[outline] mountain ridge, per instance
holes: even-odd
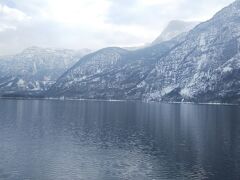
[[[238,61],[240,28],[240,1],[236,1],[214,15],[211,19],[198,25],[183,36],[180,35],[166,42],[162,42],[156,46],[152,46],[124,54],[113,52],[117,54],[118,60],[111,67],[103,63],[102,66],[104,73],[95,73],[98,69],[91,70],[92,66],[82,62],[81,66],[77,63],[72,70],[63,75],[51,89],[50,95],[63,96],[75,98],[118,99],[134,99],[156,101],[166,101],[219,102],[227,102],[240,101],[239,91],[240,85],[238,75],[240,67]],[[88,62],[101,62],[101,51],[95,52],[95,59],[88,59]],[[111,61],[111,56],[106,55],[105,58]],[[237,65],[233,71],[231,63]],[[74,69],[76,70],[73,74]]]
[[[169,40],[162,40],[155,44],[143,48],[130,51],[122,48],[114,47],[105,48],[89,54],[74,62],[66,67],[64,67],[64,58],[74,57],[72,53],[66,50],[61,57],[63,63],[51,64],[51,66],[55,68],[63,64],[64,68],[59,72],[47,87],[41,89],[41,94],[46,97],[63,97],[81,99],[105,99],[128,100],[158,101],[175,102],[189,102],[240,103],[240,1],[237,0],[214,15],[210,20],[201,23],[186,32],[179,33]],[[27,77],[31,79],[38,70],[39,65],[34,64],[21,73],[31,74]],[[10,84],[2,83],[12,77],[5,76],[1,77],[2,72],[0,70],[0,90]],[[29,51],[34,51],[34,47],[25,51],[29,60],[34,57]],[[21,87],[24,83],[24,79],[19,79],[14,83]],[[46,56],[51,51],[46,50]],[[44,62],[44,58],[39,60]]]
[[[43,91],[49,88],[57,79],[63,72],[69,68],[83,56],[88,51],[84,50],[81,54],[81,51],[77,51],[64,49],[64,50],[46,48],[42,48],[34,46],[23,50],[22,52],[14,55],[4,56],[0,57],[0,63],[1,67],[0,74],[0,94],[17,93],[22,92],[26,93],[28,91]]]
[[[177,20],[173,20],[168,23],[168,24],[161,34],[152,42],[152,45],[155,45],[160,43],[164,41],[168,41],[174,38],[175,38],[180,35],[184,35],[191,30],[201,22],[193,21],[187,21]]]

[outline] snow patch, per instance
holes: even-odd
[[[184,97],[192,97],[191,89],[187,88],[185,88],[180,91],[180,95]]]
[[[137,85],[137,88],[141,88],[145,86],[146,84],[146,82],[145,81],[141,82],[141,83]]]
[[[20,87],[24,87],[25,81],[23,79],[19,79],[17,83],[17,86]]]
[[[200,70],[201,70],[202,67],[207,63],[208,59],[206,54],[203,54],[200,58],[199,62],[198,63],[197,69]]]
[[[150,93],[148,97],[146,98],[150,100],[155,100],[161,98],[161,93],[159,91],[155,91],[155,92]]]
[[[170,86],[163,88],[161,91],[161,96],[163,96],[170,93],[171,92],[177,87],[174,86]]]
[[[229,72],[233,71],[232,70],[232,68],[228,66],[229,67],[224,67],[223,70],[224,73]]]
[[[200,40],[199,45],[202,46],[202,47],[206,45],[205,34],[203,32],[200,37]]]

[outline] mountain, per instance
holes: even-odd
[[[152,42],[153,45],[158,44],[164,41],[168,41],[176,37],[181,34],[184,34],[188,32],[194,28],[194,27],[200,23],[201,22],[190,22],[192,21],[186,22],[188,21],[172,20],[174,21],[170,21],[166,28],[163,31],[157,39]]]
[[[156,65],[158,59],[163,56],[172,48],[177,44],[177,41],[173,40],[168,42],[164,42],[158,45],[134,51],[130,51],[120,48],[113,47],[111,48],[106,48],[88,55],[84,57],[70,69],[58,79],[56,83],[49,90],[47,95],[56,97],[65,96],[73,98],[108,99],[142,99],[143,94],[149,91],[140,87],[144,87],[144,80]]]
[[[48,92],[47,96],[63,96],[75,98],[125,99],[134,99],[160,101],[176,101],[236,103],[240,103],[240,0],[238,0],[233,3],[219,12],[210,20],[200,24],[183,36],[180,35],[168,41],[164,41],[159,44],[149,47],[131,52],[118,48],[107,48],[86,56],[69,70],[61,76]]]
[[[197,25],[201,23],[199,22],[194,21],[190,21],[172,20],[174,21],[170,21],[167,26],[163,31],[152,43],[148,43],[144,45],[140,46],[130,47],[123,47],[123,49],[130,50],[136,50],[141,49],[158,44],[159,44],[165,41],[168,41],[174,38],[184,36]]]
[[[54,96],[56,97],[65,96],[73,98],[107,99],[142,99],[144,94],[149,91],[140,87],[144,87],[144,80],[156,65],[158,59],[164,55],[178,43],[173,39],[172,41],[166,42],[150,47],[134,51],[130,51],[120,48],[113,47],[111,48],[106,48],[88,55],[84,57],[69,70],[59,78],[55,84],[50,89],[47,94],[49,96]]]
[[[219,12],[210,20],[199,25],[191,31],[185,36],[185,40],[173,49],[165,56],[159,59],[155,67],[145,80],[147,82],[145,88],[149,88],[151,89],[144,97],[151,100],[172,101],[186,101],[209,102],[240,102],[240,60],[239,56],[240,44],[240,1],[238,0],[233,3]]]
[[[90,51],[86,49],[78,51],[68,50],[67,49],[59,50],[35,47],[31,47],[26,49],[20,53],[12,56],[0,57],[0,95],[9,94],[9,93],[32,92],[43,91],[49,88],[59,77],[63,73],[68,69],[75,63],[83,56]]]

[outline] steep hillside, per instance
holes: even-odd
[[[240,53],[240,1],[238,0],[233,3],[216,14],[213,18],[208,21],[198,25],[187,33],[176,37],[168,41],[139,50],[129,52],[119,48],[107,48],[85,57],[72,68],[64,74],[50,90],[48,96],[64,96],[76,98],[126,99],[134,99],[160,101],[183,101],[206,102],[240,102]]]
[[[75,63],[84,55],[90,51],[86,50],[81,51],[65,50],[60,50],[46,49],[35,47],[30,48],[26,49],[21,53],[11,56],[4,57],[0,57],[0,94],[14,93],[26,91],[42,91],[48,89],[59,77],[63,73]]]
[[[155,66],[156,60],[173,48],[176,42],[172,41],[173,42],[167,42],[156,46],[135,51],[129,51],[119,48],[107,48],[86,56],[82,59],[61,77],[57,82],[50,90],[48,95],[53,96],[66,96],[76,98],[89,98],[112,99],[142,99],[142,94],[147,92],[145,89],[141,89],[139,93],[134,90],[143,86],[142,82],[148,75]]]

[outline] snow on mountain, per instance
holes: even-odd
[[[144,45],[140,46],[130,47],[123,47],[123,49],[130,50],[136,50],[141,49],[152,46],[158,44],[162,43],[162,42],[171,40],[172,39],[177,37],[180,38],[180,37],[185,35],[197,25],[201,22],[190,21],[172,20],[174,21],[170,21],[167,26],[160,35],[160,36],[155,39],[152,43],[148,43]]]
[[[159,37],[158,36],[156,40],[154,40],[152,44],[158,44],[164,41],[168,41],[172,39],[173,38],[177,37],[178,35],[186,33],[193,29],[194,27],[200,23],[201,22],[190,22],[192,21],[186,22],[188,21],[172,20],[174,21],[170,21],[166,28],[163,31]]]
[[[48,92],[48,96],[62,96],[80,98],[122,99],[135,99],[161,101],[185,101],[208,102],[240,102],[240,1],[238,0],[233,3],[216,14],[213,18],[206,22],[199,24],[192,30],[183,35],[185,36],[180,35],[168,41],[161,40],[160,44],[134,51],[129,51],[118,48],[107,48],[86,56],[68,71],[61,76]],[[166,36],[166,40],[172,36]]]
[[[40,91],[48,89],[59,77],[63,73],[75,63],[84,55],[89,52],[88,50],[78,51],[69,50],[65,49],[59,50],[43,48],[35,47],[31,47],[26,49],[20,53],[12,56],[0,57],[0,94],[11,93],[15,93],[25,91]]]
[[[233,3],[219,12],[210,20],[199,25],[187,34],[184,41],[173,49],[164,57],[159,59],[155,67],[146,79],[148,83],[146,87],[152,90],[145,95],[145,98],[152,100],[183,101],[223,102],[240,102],[240,75],[239,57],[240,43],[240,1],[238,0]],[[171,92],[164,95],[160,93],[167,88],[172,88]]]
[[[48,95],[53,96],[66,96],[74,98],[88,98],[111,99],[142,99],[142,95],[147,91],[141,88],[144,84],[144,80],[155,66],[157,60],[175,46],[176,42],[172,41],[170,42],[165,42],[160,45],[134,51],[129,51],[119,48],[106,48],[88,55],[83,58],[60,78],[54,86],[49,91]]]

